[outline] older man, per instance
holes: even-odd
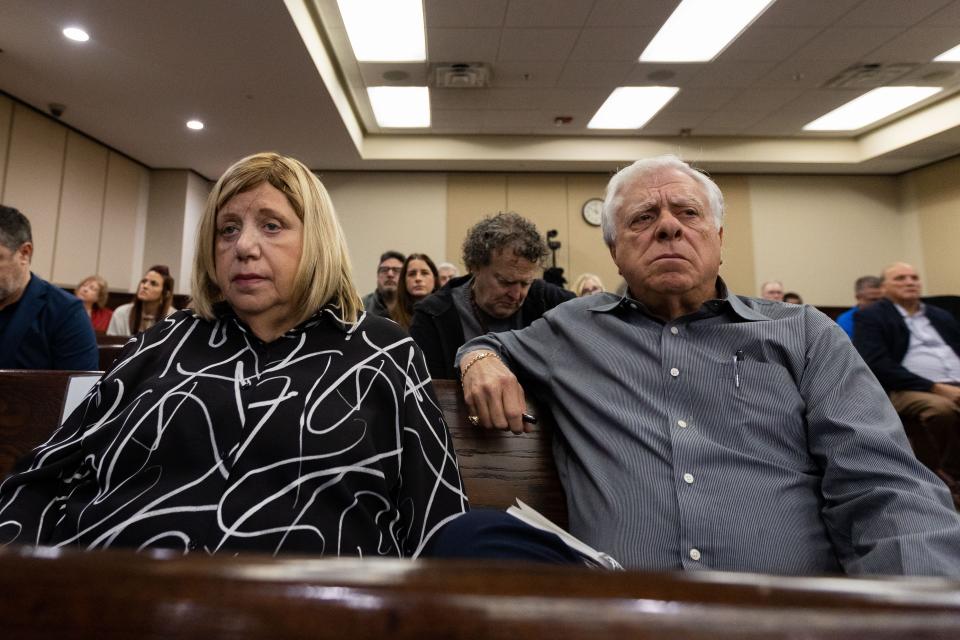
[[[857,313],[870,306],[882,298],[882,279],[876,276],[868,275],[857,278],[854,285],[856,305],[838,316],[836,321],[852,339],[854,334],[854,320]]]
[[[32,273],[30,269],[33,250],[32,232],[29,220],[16,209],[0,205],[0,369],[37,369],[96,370],[98,366],[98,353],[94,331],[80,300]]]
[[[451,279],[445,287],[416,305],[409,333],[423,351],[432,378],[454,379],[458,375],[453,361],[458,348],[467,340],[487,333],[521,329],[542,316],[544,312],[573,297],[573,293],[538,279],[548,249],[534,224],[514,212],[509,212],[486,218],[469,229],[463,245],[463,261],[470,273],[466,276]]]
[[[603,219],[604,239],[630,290],[626,297],[603,293],[563,304],[523,331],[483,336],[462,347],[458,355],[466,402],[482,425],[523,431],[524,393],[515,375],[553,412],[562,436],[555,447],[558,468],[567,493],[571,532],[631,567],[649,569],[717,569],[789,574],[960,574],[960,523],[945,486],[913,457],[896,415],[879,386],[839,327],[816,309],[735,296],[720,279],[723,197],[714,182],[671,155],[635,163],[614,176],[607,188]]]
[[[396,303],[400,275],[405,258],[403,254],[389,249],[380,256],[377,272],[377,285],[375,290],[363,297],[364,309],[369,313],[389,319]]]
[[[922,284],[919,274],[910,264],[896,262],[883,271],[882,287],[884,298],[856,315],[854,343],[890,397],[892,403],[905,422],[917,423],[928,438],[916,444],[918,456],[934,468],[944,472],[956,480],[960,480],[960,451],[955,447],[960,431],[960,323],[948,312],[921,302]]]
[[[784,301],[784,289],[782,283],[779,281],[774,280],[762,283],[761,288],[761,298],[766,300],[777,301]]]
[[[442,287],[450,280],[459,276],[460,275],[458,267],[452,263],[448,262],[443,262],[438,265],[437,266],[439,278],[439,286]]]

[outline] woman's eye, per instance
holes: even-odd
[[[275,222],[268,222],[264,224],[264,227],[267,231],[274,232],[278,231],[282,229],[281,225]]]
[[[223,236],[227,236],[236,233],[238,229],[237,225],[230,224],[220,227],[219,234]]]

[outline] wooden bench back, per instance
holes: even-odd
[[[561,526],[567,527],[567,515],[565,497],[558,478],[551,451],[552,425],[544,413],[534,432],[520,436],[475,427],[467,422],[467,412],[457,382],[437,379],[434,384],[438,399],[452,435],[467,493],[473,506],[505,509],[519,498]],[[15,461],[46,440],[59,424],[69,378],[79,373],[67,371],[0,371],[0,478],[9,473]]]

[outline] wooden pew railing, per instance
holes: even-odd
[[[483,430],[467,423],[467,411],[457,385],[454,381],[439,380],[434,383],[439,402],[452,435],[467,493],[473,506],[506,509],[518,497],[564,528],[567,524],[565,497],[556,473],[551,450],[551,425],[546,414],[542,415],[536,431],[522,436],[515,436],[507,432]],[[61,421],[61,412],[68,382],[78,372],[62,371],[0,371],[0,479],[9,473],[15,461],[46,440]]]
[[[778,640],[899,639],[956,640],[960,635],[960,583],[941,580],[855,580],[761,576],[748,574],[604,572],[581,568],[489,562],[461,562],[247,556],[177,557],[173,554],[9,548],[0,551],[0,620],[5,638],[89,638],[290,639],[335,640],[465,638],[517,640],[549,638],[610,639]]]

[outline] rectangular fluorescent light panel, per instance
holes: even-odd
[[[338,0],[339,9],[356,59],[360,62],[413,62],[426,60],[422,0]]]
[[[683,0],[664,24],[640,56],[639,62],[705,62],[713,60],[734,40],[771,4],[774,0]]]
[[[960,62],[960,44],[934,58],[934,61],[945,62]]]
[[[854,131],[894,114],[941,91],[940,87],[895,86],[874,89],[843,105],[804,126],[803,130],[814,131]]]
[[[431,120],[430,114],[429,91],[428,87],[404,87],[383,86],[367,88],[367,90],[377,123],[380,127],[389,128],[425,128],[430,126]]]
[[[680,88],[674,87],[646,86],[648,87],[618,87],[612,92],[587,125],[590,129],[638,129],[642,127],[672,99]]]

